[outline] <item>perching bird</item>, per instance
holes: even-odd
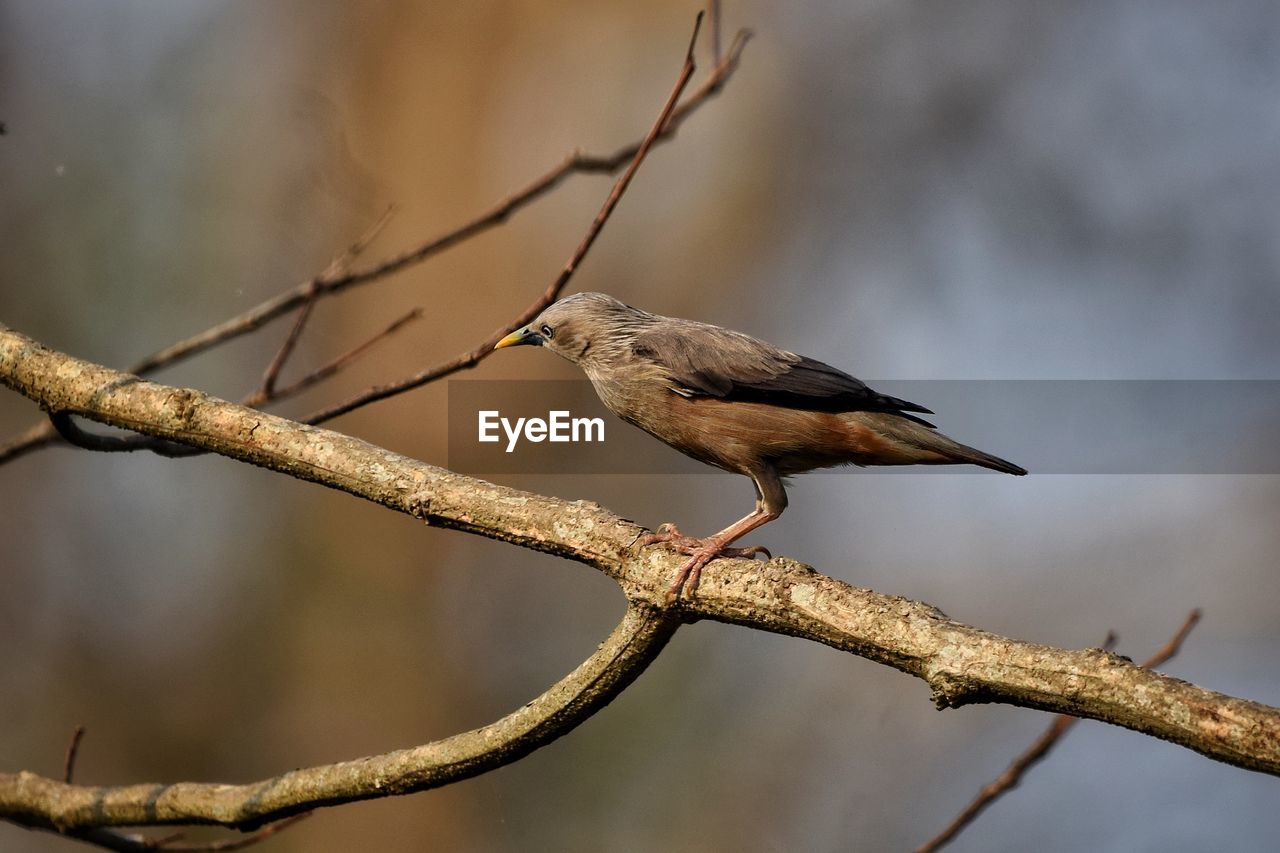
[[[696,590],[702,567],[718,556],[749,556],[768,551],[760,547],[730,548],[738,538],[780,516],[788,504],[782,478],[819,468],[846,465],[972,464],[1020,476],[1028,473],[1022,467],[951,440],[914,413],[933,414],[922,406],[875,392],[859,380],[830,365],[773,346],[748,335],[709,324],[647,313],[600,293],[580,293],[551,304],[533,322],[503,338],[495,348],[527,344],[544,346],[584,369],[602,402],[615,414],[692,458],[752,478],[758,498],[753,512],[704,540],[683,535],[674,524],[665,524],[643,544],[667,542],[689,557],[668,590],[669,597]]]

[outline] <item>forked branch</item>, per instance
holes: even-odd
[[[50,410],[72,412],[96,421],[204,449],[353,494],[434,525],[461,530],[576,560],[602,571],[621,585],[647,643],[642,654],[655,652],[677,621],[715,620],[807,638],[893,667],[927,681],[940,708],[979,702],[999,702],[1101,720],[1173,742],[1239,767],[1280,776],[1280,709],[1210,691],[1145,669],[1102,649],[1071,651],[1003,637],[955,622],[927,604],[858,589],[783,557],[764,563],[726,558],[709,564],[696,597],[671,609],[663,609],[665,586],[683,558],[665,550],[633,547],[643,529],[589,502],[571,502],[499,486],[400,456],[352,437],[301,424],[185,389],[153,383],[59,353],[0,325],[0,381]],[[427,769],[410,769],[414,749],[336,766],[340,783],[309,787],[316,777],[286,774],[255,793],[267,810],[247,812],[216,796],[217,809],[200,802],[217,790],[184,785],[81,788],[28,773],[0,774],[0,816],[28,825],[79,830],[114,825],[213,819],[234,826],[344,800],[372,797],[433,785],[443,771],[434,763]],[[571,705],[596,707],[643,667],[611,669],[609,687]],[[575,714],[558,710],[532,727],[531,744]],[[362,775],[358,769],[372,765],[403,770],[405,776]],[[452,769],[456,754],[431,752]],[[165,804],[161,811],[139,807],[139,802]]]
[[[1080,718],[1060,713],[1047,729],[994,780],[983,788],[975,798],[936,836],[916,849],[916,853],[932,853],[950,843],[962,830],[973,822],[988,806],[1018,785],[1026,773],[1044,758]],[[1153,669],[1162,665],[1177,654],[1186,638],[1202,616],[1198,609],[1192,611],[1172,638],[1154,655],[1142,664],[1146,669]],[[1112,633],[1102,647],[1108,649],[1114,644],[1115,637]]]

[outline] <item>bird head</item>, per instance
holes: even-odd
[[[549,306],[528,325],[509,334],[496,344],[495,349],[521,345],[544,346],[573,363],[582,365],[610,355],[620,348],[627,347],[638,330],[654,316],[629,306],[608,295],[599,293],[580,293],[565,298]]]

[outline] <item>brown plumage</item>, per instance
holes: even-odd
[[[717,556],[750,556],[766,549],[728,547],[738,538],[781,515],[788,502],[781,478],[819,468],[847,465],[973,464],[1015,475],[1028,473],[1017,465],[953,441],[917,415],[933,413],[917,404],[877,393],[857,379],[830,365],[778,348],[744,334],[708,324],[651,314],[599,293],[581,293],[554,303],[529,325],[504,338],[496,347],[531,344],[544,346],[583,368],[605,406],[617,415],[695,459],[752,478],[758,498],[753,512],[711,537],[700,539],[683,535],[672,523],[645,539],[645,543],[668,542],[689,557],[668,592],[672,596],[695,590],[702,567]]]

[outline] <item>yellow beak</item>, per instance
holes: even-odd
[[[541,336],[530,330],[527,326],[511,333],[498,342],[494,348],[495,350],[513,346],[532,344],[540,344],[542,340]]]

